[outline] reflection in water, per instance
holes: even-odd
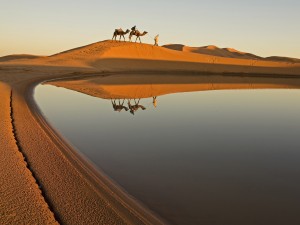
[[[300,88],[298,79],[234,78],[227,79],[207,77],[203,78],[171,76],[167,78],[151,77],[143,77],[143,81],[129,76],[118,77],[93,78],[83,81],[56,82],[55,85],[77,91],[72,91],[47,85],[38,87],[36,91],[36,99],[43,112],[52,124],[73,144],[98,166],[130,193],[173,224],[251,225],[256,224],[296,225],[300,224],[299,210],[300,206],[300,150],[299,134],[300,130],[300,106],[298,102],[300,98],[300,90],[274,90],[276,88]],[[215,91],[191,92],[194,91],[231,88],[236,89],[252,89],[247,91]],[[125,113],[112,113],[111,104],[116,111]],[[131,110],[137,114],[133,117],[129,114]],[[252,90],[256,88],[269,89],[273,90]],[[169,94],[187,91],[191,93]],[[156,108],[158,96],[160,105]],[[82,92],[89,95],[77,93]]]
[[[156,109],[157,105],[157,96],[154,96],[153,99],[153,105]]]
[[[137,102],[135,98],[134,100],[134,104],[132,105],[131,103],[131,99],[129,99],[128,102],[128,106],[130,110],[130,112],[133,116],[137,110],[138,111],[139,109],[146,110],[146,108],[144,106],[139,104],[140,100],[139,98]]]
[[[114,111],[121,112],[124,108],[126,112],[127,110],[128,112],[128,109],[125,105],[124,107],[124,103],[125,99],[123,99],[122,104],[120,99],[118,99],[118,104],[116,103],[117,99],[111,99],[111,101]]]
[[[120,112],[124,109],[126,111],[130,110],[130,112],[133,116],[139,109],[146,110],[146,109],[147,108],[142,105],[140,105],[140,100],[142,99],[133,99],[134,104],[131,103],[132,99],[127,99],[127,103],[128,107],[124,106],[125,99],[111,99],[111,101],[114,111]],[[155,108],[156,106],[156,101],[155,103]],[[118,101],[118,104],[115,102]],[[121,102],[122,100],[122,104]]]
[[[114,75],[116,76],[98,77],[90,77],[83,80],[66,80],[54,81],[47,83],[58,87],[62,87],[73,90],[96,97],[104,99],[133,99],[152,98],[154,107],[157,107],[157,96],[160,96],[173,93],[189,92],[213,90],[254,89],[281,89],[300,88],[300,79],[282,78],[249,77],[211,76],[205,76],[179,75],[175,76],[169,75]],[[122,105],[121,103],[115,105]]]

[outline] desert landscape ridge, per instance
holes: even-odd
[[[0,57],[0,116],[1,120],[0,133],[0,168],[1,172],[0,201],[0,224],[138,224],[163,224],[168,223],[160,218],[136,200],[131,197],[104,174],[96,171],[94,167],[65,140],[61,138],[59,134],[45,119],[33,99],[34,88],[39,84],[48,81],[53,82],[57,79],[101,77],[125,73],[140,75],[145,73],[184,74],[203,76],[210,76],[216,73],[222,81],[231,76],[244,77],[268,77],[285,79],[285,88],[292,87],[292,79],[296,80],[297,86],[300,76],[300,63],[277,59],[276,61],[244,58],[244,54],[239,58],[225,57],[217,54],[213,55],[188,51],[181,51],[144,44],[110,41],[102,41],[93,44],[70,50],[50,56],[38,56],[18,55],[6,57]],[[291,83],[286,81],[291,78]],[[76,89],[76,84],[71,88]]]

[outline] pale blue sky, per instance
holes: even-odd
[[[144,42],[153,44],[152,37],[160,33],[160,44],[178,43],[193,46],[216,45],[220,47],[231,47],[263,56],[280,55],[300,58],[300,0],[254,0],[250,1],[226,0],[187,0],[183,1],[165,0],[132,0],[122,1],[108,0],[104,1],[98,0],[0,0],[0,28],[1,32],[0,39],[0,56],[11,54],[18,54],[23,53],[45,55],[53,54],[68,49],[111,38],[113,30],[120,27],[125,29],[137,25],[138,30],[150,32],[148,36],[143,38]]]

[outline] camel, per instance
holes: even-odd
[[[128,108],[125,106],[123,106],[125,100],[123,99],[122,105],[119,98],[119,104],[117,104],[115,98],[113,101],[111,98],[111,102],[114,109],[114,111],[121,112],[124,108],[126,112],[127,110],[128,112]]]
[[[145,35],[149,32],[143,31],[145,32],[141,33],[137,30],[133,30],[130,32],[129,39],[131,43],[131,39],[134,34],[136,37],[137,37],[135,43],[139,38],[140,42],[140,44],[141,42],[142,44],[141,39],[140,37]]]
[[[135,99],[134,100],[135,104],[133,105],[131,105],[131,101],[129,98],[128,103],[128,107],[130,111],[131,114],[134,115],[136,111],[140,108],[143,110],[147,110],[146,109],[144,106],[140,105],[139,104],[140,100],[139,98],[137,103]]]
[[[125,35],[131,31],[128,29],[127,29],[125,33],[121,28],[119,29],[115,29],[114,33],[113,34],[112,40],[115,40],[113,39],[117,40],[117,36],[120,36],[119,41],[121,41],[121,37],[123,37],[125,42],[125,38],[124,34]]]

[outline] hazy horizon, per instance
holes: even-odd
[[[1,17],[0,56],[15,54],[49,55],[95,42],[110,39],[114,29],[120,27],[126,29],[136,25],[141,32],[145,30],[150,33],[142,39],[144,43],[153,43],[152,39],[156,34],[160,34],[160,45],[167,44],[182,44],[196,47],[210,45],[215,45],[222,48],[228,47],[262,56],[283,56],[300,58],[300,31],[299,27],[300,15],[300,1],[290,0],[285,1],[279,0],[272,1],[268,0],[245,2],[235,0],[223,1],[218,0],[204,1],[189,0],[181,2],[167,0],[162,2],[157,0],[149,1],[139,1],[133,0],[125,2],[92,0],[83,2],[78,0],[46,1],[29,0],[22,2],[12,0],[0,2],[2,10]]]

